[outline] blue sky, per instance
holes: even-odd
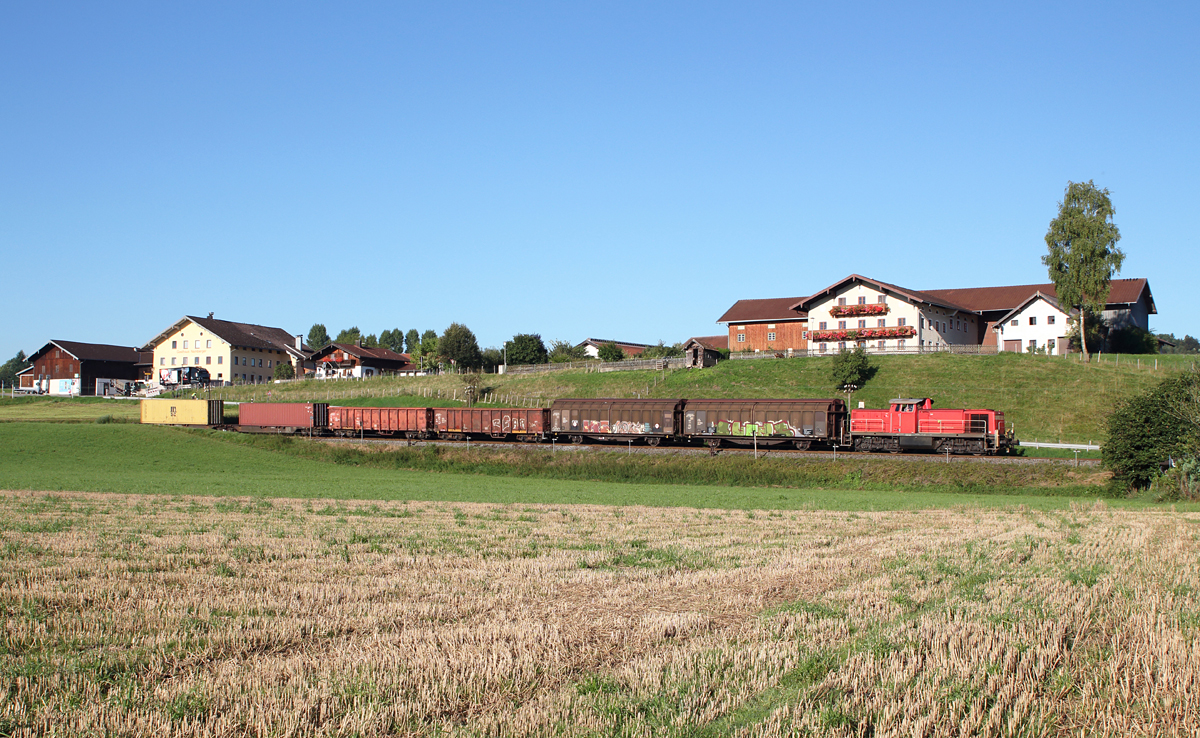
[[[1043,282],[1044,234],[1068,180],[1092,179],[1112,192],[1127,258],[1121,276],[1149,278],[1159,310],[1153,330],[1200,334],[1189,300],[1200,266],[1195,241],[1200,4],[1172,4],[494,3],[214,3],[7,3],[0,7],[0,303],[0,360],[59,339],[142,345],[184,314],[207,314],[306,333],[311,326],[442,330],[454,320],[470,326],[486,348],[522,331],[575,341],[591,336],[645,342],[719,333],[715,320],[737,299],[807,295],[853,272],[920,289]]]

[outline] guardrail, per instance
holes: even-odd
[[[1089,451],[1100,451],[1102,446],[1095,444],[1088,443],[1084,444],[1051,443],[1034,441],[1030,442],[1026,441],[1019,441],[1018,445],[1024,447],[1074,450]]]

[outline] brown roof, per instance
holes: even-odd
[[[30,362],[48,352],[53,346],[66,351],[72,356],[81,361],[98,361],[135,364],[139,363],[140,356],[137,348],[133,347],[59,340],[52,340],[28,358]]]
[[[792,307],[808,298],[802,297],[784,298],[745,299],[737,301],[718,319],[717,323],[773,321],[792,320],[802,320],[807,318],[807,313]]]
[[[233,345],[252,348],[290,349],[295,352],[295,336],[280,328],[228,321],[212,318],[202,318],[194,316],[185,316],[191,321],[203,327]],[[311,348],[303,346],[304,353],[311,353]]]
[[[397,353],[386,348],[378,347],[365,347],[354,344],[330,343],[312,356],[313,360],[318,360],[330,354],[335,350],[340,349],[345,353],[360,359],[373,359],[401,363],[411,363],[411,357],[407,354]]]
[[[926,294],[957,303],[970,310],[983,311],[1011,310],[1038,292],[1051,297],[1057,297],[1053,283],[1040,284],[971,288],[927,290]],[[1137,303],[1144,291],[1149,292],[1147,279],[1139,279],[1113,279],[1110,283],[1110,291],[1106,304],[1111,306]],[[1149,305],[1151,314],[1158,314],[1150,295]]]
[[[728,334],[714,336],[692,337],[686,343],[696,342],[709,349],[719,350],[728,348]]]
[[[827,294],[831,294],[838,288],[848,282],[858,281],[874,285],[877,289],[903,297],[913,302],[919,302],[962,311],[973,311],[973,309],[960,304],[947,297],[936,295],[931,292],[925,292],[913,290],[857,274],[851,274],[809,297],[798,302],[792,306],[798,309]]]

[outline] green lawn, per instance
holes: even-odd
[[[13,398],[0,398],[0,422],[25,421],[52,422],[93,422],[106,415],[116,420],[137,422],[140,418],[140,406],[137,400],[78,397],[25,396]]]
[[[1082,504],[1079,497],[1043,496],[1033,489],[992,489],[990,495],[970,486],[957,493],[953,484],[909,485],[881,482],[876,490],[851,472],[830,484],[797,488],[618,482],[408,470],[375,465],[344,451],[340,455],[310,456],[240,435],[125,424],[39,424],[11,423],[0,425],[0,489],[309,498],[466,501],[514,503],[686,506],[731,509],[820,509],[853,510],[917,509],[965,505],[1004,506],[1056,509]],[[1110,505],[1144,507],[1145,501],[1114,500]],[[434,459],[439,468],[472,470],[469,461],[457,467]],[[620,456],[610,453],[600,461],[614,460]]]

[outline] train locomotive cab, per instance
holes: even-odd
[[[1006,430],[1003,412],[984,409],[934,409],[932,398],[898,398],[890,401],[888,410],[855,409],[851,411],[850,431],[853,438],[853,446],[856,451],[897,453],[908,450],[977,455],[1003,452],[1016,443],[1011,430]]]

